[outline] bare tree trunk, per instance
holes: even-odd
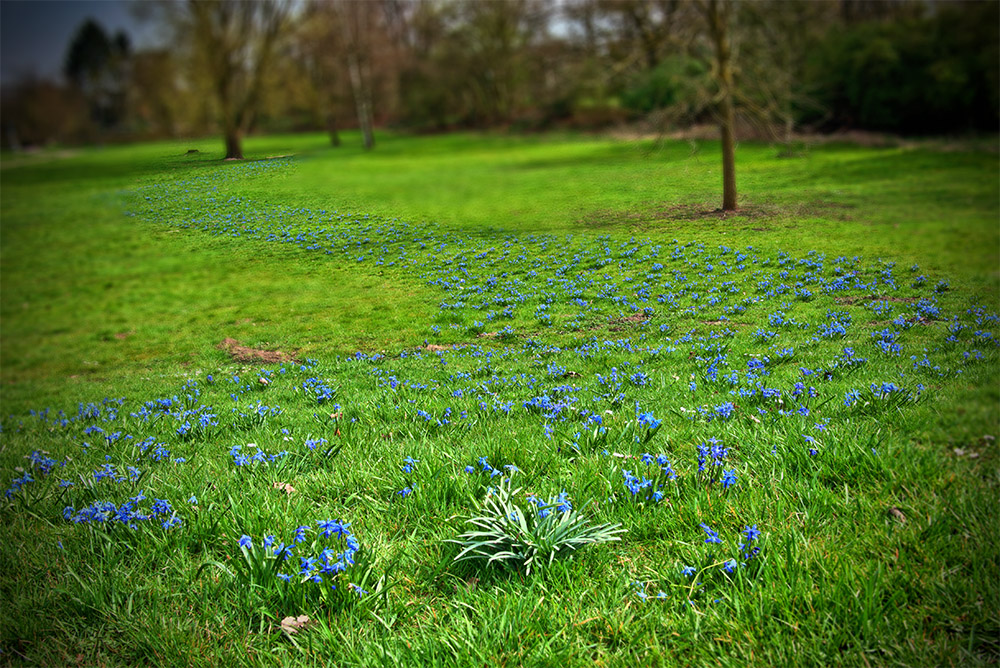
[[[238,128],[227,128],[225,134],[226,160],[241,160],[244,158],[241,145],[241,134]]]
[[[372,99],[371,92],[371,72],[366,70],[370,65],[367,61],[371,56],[371,31],[374,12],[379,10],[372,4],[347,0],[340,2],[344,43],[346,50],[348,77],[355,103],[356,112],[365,150],[374,148]]]
[[[351,84],[354,95],[356,110],[360,127],[363,137],[363,145],[366,150],[371,150],[374,146],[372,107],[368,86],[363,75],[359,56],[356,52],[348,55],[348,67]]]
[[[227,161],[244,159],[241,144],[242,136],[251,129],[264,85],[264,76],[273,56],[275,45],[284,29],[290,5],[284,0],[257,0],[253,2],[236,0],[189,0],[186,4],[164,3],[178,11],[175,27],[179,39],[186,39],[188,30],[192,31],[195,46],[200,57],[197,61],[209,78],[218,103],[219,120],[223,130]]]
[[[703,6],[715,52],[715,74],[719,88],[719,107],[718,120],[722,144],[723,180],[723,211],[731,211],[737,209],[737,196],[735,166],[735,151],[733,93],[733,77],[731,59],[731,46],[729,24],[731,6],[728,0],[708,0]]]
[[[735,162],[734,114],[731,96],[727,96],[723,101],[722,115],[720,121],[722,148],[723,176],[723,202],[722,209],[727,212],[737,209],[737,192],[736,185]]]
[[[331,147],[341,147],[341,141],[336,122],[334,113],[331,111],[326,114],[326,124],[330,139]]]
[[[338,100],[334,92],[336,83],[328,72],[324,72],[324,66],[316,56],[306,62],[316,95],[314,109],[317,120],[321,118],[329,134],[331,147],[338,147],[342,145],[338,130],[336,109]]]

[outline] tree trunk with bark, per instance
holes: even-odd
[[[731,57],[731,41],[729,24],[732,8],[729,0],[708,0],[702,7],[706,18],[715,56],[715,76],[718,87],[718,121],[722,145],[723,181],[723,211],[731,211],[737,209],[737,195],[735,165],[735,119],[733,101],[733,75]]]
[[[361,59],[356,51],[352,51],[348,56],[348,67],[350,80],[355,102],[356,110],[365,150],[370,150],[374,147],[373,124],[373,115],[370,91],[367,79],[362,71]]]
[[[341,0],[340,5],[348,78],[354,100],[359,127],[361,131],[365,150],[370,150],[374,147],[373,124],[373,109],[371,85],[370,59],[372,55],[372,32],[379,7],[372,3],[358,2],[351,0]]]
[[[230,128],[225,131],[225,137],[224,137],[226,153],[225,160],[242,160],[244,157],[242,152],[241,139],[241,134],[239,130],[235,128]]]
[[[265,74],[273,57],[276,43],[284,29],[289,10],[288,0],[189,0],[184,4],[167,5],[178,11],[176,23],[178,30],[184,31],[184,37],[194,41],[203,75],[208,77],[216,97],[223,134],[227,160],[243,160],[242,137],[251,129],[261,97]]]

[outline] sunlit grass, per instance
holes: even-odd
[[[690,664],[967,664],[988,662],[996,653],[997,462],[996,158],[990,155],[847,147],[817,148],[800,160],[778,159],[770,146],[741,146],[745,214],[727,219],[704,214],[714,206],[716,169],[712,145],[625,143],[585,137],[385,137],[373,154],[323,149],[321,136],[248,141],[251,158],[301,153],[299,158],[223,165],[210,141],[95,150],[71,158],[3,165],[2,392],[0,589],[11,606],[0,624],[0,648],[9,660],[42,663],[277,665]],[[595,527],[621,525],[620,541],[593,541],[541,565],[460,560],[472,519],[508,486],[527,494],[510,503],[543,542],[565,512],[578,508]],[[225,338],[297,359],[263,366],[235,362],[217,345]]]

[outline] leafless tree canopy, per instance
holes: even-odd
[[[918,0],[449,0],[168,0],[138,4],[137,8],[172,35],[167,49],[120,49],[96,26],[80,26],[89,36],[65,47],[79,58],[66,82],[23,81],[4,90],[3,139],[8,144],[221,133],[229,157],[241,156],[241,140],[248,132],[326,129],[337,146],[343,130],[358,128],[365,147],[374,148],[376,127],[389,127],[423,132],[463,128],[543,129],[552,127],[594,129],[636,123],[655,133],[699,123],[732,128],[733,140],[750,136],[788,142],[796,129],[862,128],[909,133],[996,130],[998,116],[1000,4],[993,2],[928,3]],[[55,98],[72,111],[67,118],[41,102]],[[91,51],[115,55],[86,61],[79,59]]]

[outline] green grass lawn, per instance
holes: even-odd
[[[375,152],[326,148],[319,134],[250,139],[244,163],[223,163],[216,139],[3,157],[0,172],[0,476],[7,492],[0,502],[0,587],[9,612],[0,615],[0,650],[10,663],[446,665],[971,664],[996,662],[999,646],[997,470],[1000,191],[995,153],[829,145],[786,159],[774,147],[744,143],[737,153],[742,211],[720,215],[717,143],[629,142],[582,136],[382,136]],[[262,365],[235,359],[218,345],[226,339],[286,358]],[[298,631],[281,620],[301,615],[311,621]],[[487,525],[495,540],[467,533]],[[455,560],[478,552],[498,559]]]

